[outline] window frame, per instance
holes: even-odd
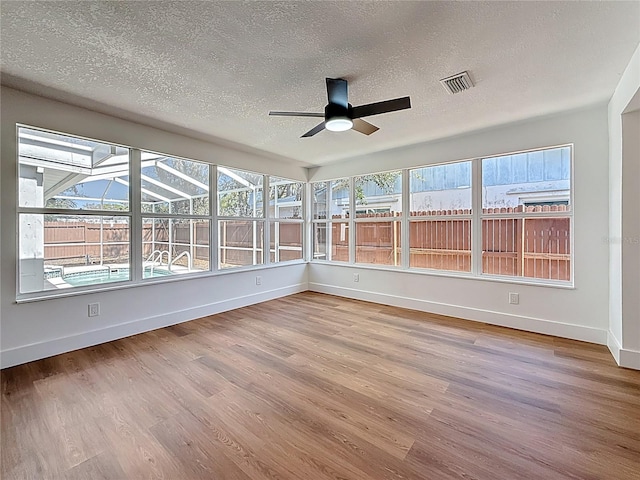
[[[235,167],[227,167],[223,165],[171,154],[119,144],[111,141],[105,141],[20,123],[16,123],[15,137],[16,145],[16,191],[15,230],[17,235],[16,250],[16,269],[15,282],[17,303],[23,303],[155,284],[228,274],[236,272],[303,263],[307,262],[308,235],[305,227],[308,217],[307,187],[308,181],[277,177],[286,180],[302,184],[301,219],[276,218],[270,215],[268,206],[269,198],[269,174],[254,172]],[[87,217],[120,217],[127,218],[129,229],[129,280],[125,280],[60,289],[44,290],[20,293],[20,251],[21,245],[20,230],[20,219],[23,214],[52,215],[63,215]],[[41,207],[20,207],[20,141],[19,132],[23,128],[127,149],[129,153],[128,190],[128,211],[100,209],[93,210]],[[209,171],[209,214],[187,214],[143,211],[141,199],[142,179],[142,153],[148,153],[176,159],[206,164]],[[191,220],[207,220],[209,224],[209,269],[168,276],[143,278],[143,223],[144,219]],[[222,216],[218,214],[218,167],[221,167],[262,176],[263,207],[262,217],[242,217]],[[219,242],[218,228],[219,220],[247,220],[261,222],[263,227],[261,240],[263,244],[263,262],[259,264],[238,266],[233,268],[221,269],[218,262]],[[269,230],[270,222],[293,223],[302,225],[302,258],[278,262],[271,262],[268,248],[270,240]]]
[[[134,269],[132,269],[134,254],[134,201],[133,188],[134,182],[131,176],[134,161],[133,156],[133,148],[120,144],[50,130],[24,124],[17,123],[15,131],[16,147],[16,174],[15,183],[17,187],[15,194],[16,210],[15,221],[16,243],[16,277],[15,281],[16,295],[16,301],[64,296],[71,293],[101,290],[113,288],[131,283],[134,278]],[[129,235],[129,280],[123,280],[99,284],[52,290],[42,290],[27,292],[21,292],[21,260],[20,256],[21,242],[21,215],[62,215],[74,217],[87,217],[92,218],[101,217],[120,217],[128,219]],[[110,146],[126,148],[128,152],[129,161],[128,210],[90,209],[67,208],[37,207],[22,206],[20,200],[20,129],[35,130],[50,134],[76,138],[82,140],[99,143],[103,143]]]
[[[408,273],[467,278],[500,282],[566,288],[575,288],[575,145],[569,143],[458,160],[323,180],[319,182],[276,178],[302,184],[301,218],[279,218],[269,212],[271,175],[194,159],[137,148],[110,141],[99,140],[24,124],[17,123],[15,132],[16,146],[16,194],[15,226],[17,235],[16,254],[16,301],[20,303],[159,283],[302,263],[323,263],[362,268],[402,271]],[[423,215],[410,216],[410,172],[415,169],[459,162],[471,162],[472,214],[438,215],[438,220],[469,219],[471,223],[471,272],[410,267],[410,254],[403,254],[398,266],[356,261],[356,228],[358,223],[387,222],[399,221],[400,252],[410,252],[410,222],[434,220],[433,216]],[[63,289],[20,293],[21,214],[48,215],[64,215],[84,217],[125,217],[129,225],[129,253],[130,279],[111,283],[96,284]],[[20,206],[20,132],[23,128],[100,143],[127,149],[129,153],[128,211],[103,209],[82,209]],[[486,273],[482,272],[482,220],[490,219],[569,218],[570,277],[569,281]],[[569,211],[484,213],[482,209],[483,198],[482,163],[484,159],[569,147]],[[209,215],[150,212],[143,212],[141,201],[142,151],[174,158],[207,164],[209,168]],[[143,240],[143,219],[209,220],[209,269],[164,277],[143,278]],[[225,168],[262,176],[262,216],[245,217],[218,215],[218,176],[219,168]],[[219,265],[220,240],[218,231],[221,220],[246,220],[262,224],[262,263],[222,269]],[[355,185],[355,177],[400,171],[402,211],[399,216],[358,218]],[[271,226],[284,223],[299,224],[302,231],[302,259],[271,261]],[[331,184],[336,181],[345,181],[349,189],[348,202],[341,201],[349,211],[341,217],[331,218],[332,205]],[[332,227],[338,224],[348,231],[348,260],[342,261],[332,259]],[[327,184],[326,207],[326,218],[314,218],[314,184],[323,182]],[[325,259],[314,258],[314,231],[322,224],[327,234]],[[279,246],[274,241],[276,252]]]
[[[351,264],[354,258],[354,251],[352,250],[353,240],[352,216],[350,212],[354,211],[354,206],[353,185],[354,181],[353,177],[337,177],[333,179],[316,182],[309,182],[310,186],[309,192],[310,198],[314,195],[313,185],[317,183],[325,183],[327,192],[325,199],[325,205],[326,217],[318,219],[314,218],[313,206],[314,202],[309,200],[311,212],[309,216],[311,225],[310,237],[314,236],[316,225],[321,224],[325,226],[326,236],[325,247],[326,251],[324,260],[314,258],[315,253],[314,250],[315,245],[314,241],[310,238],[310,252],[309,259],[315,261],[319,261],[331,263],[337,263],[342,265]],[[332,193],[332,182],[341,181],[346,181],[349,189],[349,195],[346,203],[347,207],[346,213],[342,216],[333,219],[331,212],[331,207],[333,198]],[[334,260],[332,255],[333,233],[333,225],[345,225],[347,244],[347,260]]]
[[[267,254],[264,260],[268,260],[267,264],[273,265],[280,264],[287,264],[291,262],[301,261],[305,261],[307,257],[305,246],[305,226],[306,198],[307,194],[306,181],[297,181],[271,175],[265,175],[267,188],[265,198],[264,205],[266,205],[265,214],[265,223],[266,237],[265,250]],[[282,182],[276,182],[272,185],[272,181],[277,178],[279,180],[289,181],[289,183],[300,184],[301,199],[300,200],[300,218],[294,218],[280,217],[275,215],[275,206],[277,203],[277,190],[274,199],[274,216],[271,215],[271,189],[273,185],[275,187]],[[279,231],[275,230],[276,224],[279,228],[280,224],[299,225],[301,230],[301,242],[300,259],[280,260],[279,258],[281,250],[291,250],[287,248],[282,249],[279,242]],[[278,240],[273,240],[273,247],[274,261],[270,260],[272,252],[271,247],[271,230],[272,224]]]
[[[410,255],[402,255],[401,265],[397,266],[381,264],[356,263],[355,227],[358,222],[386,222],[399,217],[359,218],[354,214],[342,219],[311,219],[312,228],[311,235],[316,224],[345,223],[349,229],[349,262],[344,262],[310,257],[310,262],[331,264],[363,268],[399,271],[411,273],[476,279],[499,282],[565,288],[575,288],[575,231],[574,222],[575,202],[574,174],[575,164],[575,148],[573,142],[542,147],[470,158],[402,168],[402,191],[401,238],[402,252],[410,252],[410,243],[409,234],[411,221],[435,220],[433,216],[423,215],[412,216],[410,210],[410,171],[420,168],[466,162],[471,162],[471,214],[438,215],[437,220],[469,220],[471,224],[471,271],[442,270],[430,268],[410,267]],[[569,147],[569,210],[561,212],[533,212],[489,214],[482,213],[482,199],[482,159],[562,148]],[[482,221],[486,218],[520,218],[569,218],[570,281],[510,275],[499,275],[482,272]],[[348,176],[350,187],[350,212],[356,212],[355,189],[355,178],[365,174]],[[310,191],[313,192],[314,184],[346,179],[344,177],[310,182]],[[327,241],[327,257],[329,257],[330,245]],[[397,169],[374,173],[383,173]]]
[[[404,236],[403,219],[405,215],[406,206],[404,200],[404,189],[405,183],[404,179],[407,169],[393,169],[375,173],[356,175],[351,177],[350,202],[349,212],[354,221],[352,226],[349,227],[350,235],[352,231],[349,245],[350,255],[354,265],[363,266],[380,266],[396,270],[404,268],[404,259],[406,250],[403,249],[404,243]],[[401,209],[398,215],[393,215],[394,212],[389,211],[390,216],[358,217],[358,208],[362,208],[365,204],[358,204],[355,194],[357,183],[357,178],[371,175],[393,173],[397,172],[400,174],[401,184],[399,193],[387,194],[390,195],[400,195]],[[358,246],[357,242],[358,230],[358,224],[379,223],[389,223],[393,226],[394,222],[398,222],[398,229],[394,229],[394,237],[396,233],[400,236],[399,248],[400,254],[400,260],[397,265],[389,264],[380,264],[358,261]]]
[[[474,159],[478,164],[479,189],[476,189],[478,196],[477,200],[479,207],[477,212],[478,216],[477,226],[480,237],[476,245],[479,249],[479,253],[476,257],[476,275],[482,278],[499,281],[514,279],[520,282],[537,285],[575,287],[575,250],[574,246],[575,240],[574,213],[575,209],[574,198],[575,194],[574,185],[574,143],[563,144],[494,155],[488,155]],[[550,150],[569,147],[569,185],[568,210],[561,212],[526,212],[524,208],[522,212],[490,213],[484,213],[482,194],[483,187],[482,176],[482,161],[485,159]],[[569,260],[570,272],[570,280],[545,279],[536,277],[527,277],[523,275],[501,275],[482,272],[482,227],[484,219],[519,219],[524,221],[535,218],[569,218],[569,242],[570,256]]]
[[[254,268],[262,267],[267,265],[267,259],[265,254],[268,249],[269,236],[266,227],[268,226],[267,219],[267,212],[268,208],[265,208],[265,201],[268,185],[267,174],[252,172],[239,169],[235,167],[228,167],[216,164],[215,169],[216,174],[215,178],[216,188],[215,208],[216,214],[216,224],[215,231],[217,239],[216,246],[217,258],[216,271],[237,271],[241,269]],[[261,216],[256,216],[255,208],[252,208],[252,216],[232,215],[221,215],[219,208],[220,191],[219,188],[220,168],[228,170],[240,171],[255,175],[261,176],[262,206]],[[234,266],[223,268],[220,261],[222,254],[222,250],[220,230],[223,222],[230,222],[228,221],[248,222],[252,222],[253,226],[252,235],[254,241],[261,240],[262,244],[261,253],[262,261],[258,263],[254,257],[252,264]],[[260,240],[258,235],[259,226],[262,226],[262,234]],[[233,249],[225,246],[224,249]],[[224,171],[222,174],[227,175]]]
[[[455,214],[427,215],[413,215],[409,212],[407,223],[407,229],[408,245],[407,250],[409,253],[407,264],[407,269],[414,271],[425,271],[430,273],[437,272],[441,274],[470,275],[475,275],[474,264],[474,240],[475,236],[474,227],[474,220],[475,204],[474,193],[476,189],[474,187],[474,168],[477,166],[476,159],[444,162],[408,168],[407,173],[408,192],[407,193],[408,203],[407,210],[408,212],[411,202],[411,184],[411,172],[415,170],[444,165],[451,165],[461,163],[471,163],[471,173],[470,178],[471,200],[470,213]],[[470,271],[415,267],[411,267],[410,262],[410,235],[411,231],[410,226],[412,222],[429,221],[450,221],[454,220],[470,220],[470,245],[471,249],[470,254]]]
[[[162,280],[163,278],[152,277],[144,278],[144,249],[143,232],[145,220],[168,220],[170,227],[173,220],[209,220],[208,238],[209,242],[209,268],[205,270],[183,273],[178,276],[196,277],[213,271],[212,247],[214,240],[212,224],[213,220],[212,187],[211,181],[217,166],[209,163],[175,155],[170,155],[155,151],[131,148],[134,153],[134,165],[131,174],[135,173],[135,184],[140,187],[133,192],[138,199],[134,213],[139,224],[136,232],[140,237],[136,244],[136,257],[141,259],[136,267],[136,281],[148,282]],[[148,153],[174,159],[208,165],[209,194],[208,192],[209,214],[188,214],[172,213],[170,207],[169,212],[143,212],[141,199],[142,189],[142,153]],[[194,244],[194,248],[203,248],[199,246]],[[135,185],[132,176],[131,185]]]

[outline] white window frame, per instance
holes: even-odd
[[[308,198],[310,199],[313,194],[313,185],[317,183],[327,183],[327,190],[325,202],[326,218],[322,219],[317,219],[313,218],[313,202],[309,199],[310,209],[309,217],[311,226],[309,234],[310,238],[309,245],[309,261],[333,263],[344,265],[353,263],[354,256],[354,252],[352,248],[353,242],[353,228],[351,228],[352,216],[350,212],[354,212],[353,177],[338,177],[333,179],[319,182],[311,182],[310,185]],[[346,216],[338,218],[332,218],[331,210],[332,202],[332,182],[347,180],[349,188],[348,211]],[[337,261],[332,259],[332,229],[334,223],[344,225],[344,230],[347,230],[348,248],[348,260],[344,261]],[[315,231],[316,225],[324,225],[326,232],[326,241],[325,245],[326,249],[325,259],[314,259],[314,253],[313,236]]]
[[[382,173],[399,172],[401,177],[401,189],[400,196],[402,209],[399,216],[377,217],[358,217],[357,213],[357,209],[363,207],[363,205],[358,205],[355,197],[356,181],[356,177],[368,176],[367,174],[354,176],[350,178],[350,200],[350,212],[354,212],[351,216],[354,222],[349,228],[352,233],[349,244],[350,248],[350,259],[353,259],[353,265],[363,266],[372,265],[396,270],[404,268],[404,257],[408,257],[405,252],[409,251],[403,249],[404,243],[404,239],[403,235],[404,230],[403,226],[405,214],[404,193],[404,179],[407,169],[394,169],[376,173],[374,174]],[[398,265],[369,263],[360,261],[358,263],[357,254],[357,223],[392,223],[397,222],[400,235],[400,261]]]
[[[563,286],[574,285],[575,252],[574,245],[575,232],[574,225],[574,144],[562,144],[559,145],[494,155],[484,156],[473,161],[478,163],[477,171],[480,188],[476,189],[478,194],[474,199],[479,207],[474,209],[478,216],[477,226],[480,236],[476,246],[480,255],[476,255],[477,266],[477,275],[483,278],[496,280],[515,279],[526,283]],[[482,206],[482,160],[490,158],[556,149],[568,147],[570,154],[570,182],[568,202],[570,209],[562,212],[524,212],[498,213],[484,213]],[[482,272],[482,229],[483,219],[520,219],[524,220],[533,218],[569,218],[570,246],[570,277],[569,281],[512,275],[500,275]],[[563,196],[558,199],[566,200],[567,196]]]
[[[562,144],[453,161],[411,167],[402,169],[402,215],[398,217],[358,218],[354,214],[344,219],[330,219],[330,194],[327,195],[327,219],[311,219],[311,235],[316,224],[327,224],[327,259],[317,259],[310,257],[310,262],[352,266],[360,268],[370,268],[444,276],[459,277],[510,283],[527,284],[567,288],[573,288],[575,281],[574,271],[575,267],[574,188],[574,145],[570,143]],[[472,201],[470,214],[444,215],[438,216],[436,220],[471,220],[471,272],[409,267],[409,255],[402,255],[401,265],[395,266],[380,264],[356,263],[355,258],[356,249],[355,240],[355,225],[359,222],[388,222],[398,218],[401,222],[401,238],[402,252],[409,252],[410,241],[409,236],[409,226],[411,221],[434,220],[433,216],[410,216],[409,210],[410,200],[410,170],[460,162],[471,162],[471,185]],[[482,159],[541,151],[564,147],[570,147],[570,165],[569,210],[561,212],[526,212],[491,214],[482,212]],[[570,281],[517,276],[488,274],[482,272],[482,221],[486,218],[569,218],[570,226]],[[336,262],[331,259],[330,237],[332,223],[344,223],[349,229],[349,262]],[[349,200],[350,212],[355,212],[355,177],[363,174],[349,177],[350,193]],[[313,184],[345,179],[345,176],[311,183],[308,191],[313,192]],[[561,200],[567,200],[566,194]]]
[[[159,219],[168,220],[170,228],[172,220],[209,220],[209,269],[181,274],[188,276],[199,276],[214,271],[214,265],[212,259],[212,245],[214,240],[212,223],[213,219],[212,189],[211,183],[208,185],[209,215],[197,214],[187,214],[156,212],[143,212],[141,207],[142,179],[142,153],[149,153],[170,158],[208,165],[210,183],[213,171],[216,171],[216,166],[198,160],[146,150],[132,149],[131,185],[140,185],[140,188],[130,187],[130,195],[135,194],[137,199],[134,215],[135,219],[139,224],[136,232],[139,237],[134,245],[136,250],[135,257],[139,261],[138,266],[144,265],[142,233],[145,219],[155,220]],[[154,277],[143,278],[143,268],[135,267],[135,275],[132,280],[147,282],[160,280]],[[206,245],[197,245],[190,241],[191,248],[190,252],[191,262],[195,261],[195,248],[202,248]],[[174,261],[170,252],[169,259]],[[135,265],[132,260],[131,265]]]
[[[277,177],[282,180],[286,180],[292,183],[301,184],[301,197],[300,206],[301,218],[281,218],[276,215],[277,205],[277,194],[274,198],[274,215],[271,217],[271,207],[270,209],[272,178],[277,178],[274,176],[265,175],[266,179],[266,191],[264,205],[267,207],[265,211],[267,236],[268,243],[265,243],[267,254],[265,259],[267,264],[285,264],[298,261],[306,261],[307,257],[305,250],[305,227],[306,197],[307,190],[306,186],[307,182],[287,179],[281,177]],[[271,224],[297,224],[301,229],[301,239],[302,243],[301,250],[301,259],[279,260],[279,252],[288,248],[281,248],[279,244],[279,237],[274,240],[274,262],[271,261]],[[277,235],[278,230],[274,229]]]
[[[120,217],[127,218],[129,223],[129,258],[130,280],[53,290],[44,290],[25,293],[20,293],[20,237],[18,233],[16,249],[16,301],[20,303],[99,292],[152,284],[179,281],[196,277],[223,275],[244,270],[257,270],[282,265],[288,265],[308,262],[309,236],[306,226],[309,218],[308,182],[278,177],[294,182],[303,184],[303,198],[301,208],[302,219],[273,218],[270,214],[268,206],[269,184],[269,175],[233,167],[227,167],[198,160],[155,151],[148,149],[140,149],[125,145],[52,130],[24,124],[16,124],[15,138],[18,145],[20,128],[25,128],[129,149],[129,211],[107,210],[91,210],[20,206],[20,189],[16,188],[16,209],[15,224],[16,232],[20,233],[20,216],[24,214],[85,216],[92,217]],[[168,213],[143,212],[141,200],[142,193],[141,179],[142,151],[168,157],[207,164],[209,168],[209,215]],[[148,218],[157,219],[196,220],[201,219],[209,221],[209,269],[200,271],[160,277],[143,278],[143,251],[142,236],[143,220]],[[218,254],[220,246],[218,232],[219,220],[245,220],[263,223],[263,263],[230,268],[220,269]],[[218,215],[218,180],[217,175],[219,167],[255,174],[262,176],[263,202],[262,216],[244,217]],[[303,231],[302,240],[302,259],[279,262],[271,262],[269,253],[270,239],[270,222],[291,223],[300,224]],[[19,186],[21,169],[17,168],[15,183]],[[16,148],[16,164],[19,165],[19,148]]]

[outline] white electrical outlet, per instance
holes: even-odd
[[[515,305],[519,304],[519,294],[517,293],[510,292],[509,295],[509,304],[513,304]]]
[[[260,285],[262,284],[262,280],[261,276],[256,276],[255,281],[256,285]]]
[[[88,316],[91,317],[99,316],[100,314],[100,304],[98,303],[92,303],[88,305]]]
[[[359,275],[358,273],[354,273],[353,276],[353,281],[355,282],[359,282]]]

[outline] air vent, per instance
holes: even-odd
[[[469,75],[467,71],[465,71],[460,73],[440,80],[440,82],[447,91],[448,93],[453,94],[459,93],[465,90],[472,88],[473,84]]]

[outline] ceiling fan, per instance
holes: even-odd
[[[348,80],[326,78],[326,83],[329,103],[326,105],[324,113],[304,112],[270,111],[269,116],[286,116],[319,117],[325,120],[301,136],[301,138],[310,137],[325,129],[332,131],[345,131],[351,129],[367,135],[376,132],[379,128],[363,120],[364,117],[411,108],[410,97],[403,97],[354,107],[348,103]]]

